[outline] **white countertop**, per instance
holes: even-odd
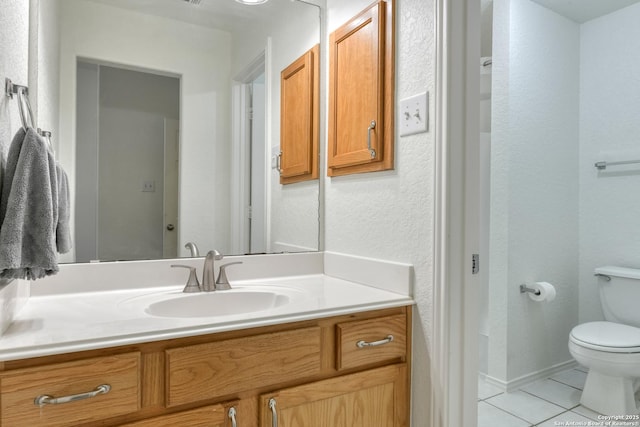
[[[412,305],[414,300],[409,296],[321,274],[306,275],[235,281],[231,285],[237,287],[260,285],[266,288],[282,286],[296,290],[300,296],[293,299],[291,303],[268,310],[244,314],[213,317],[180,318],[157,317],[146,313],[144,309],[150,300],[149,294],[180,292],[184,285],[95,291],[44,295],[32,295],[6,331],[0,338],[0,361],[6,361],[176,338],[271,325],[378,309]]]

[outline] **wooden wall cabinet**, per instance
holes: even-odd
[[[401,307],[349,315],[119,347],[0,363],[0,427],[91,427],[95,426],[158,427],[181,426],[200,427],[303,427],[323,425],[337,427],[408,427],[411,307]],[[110,385],[110,391],[86,398],[54,403],[52,399],[90,392],[103,383]],[[50,395],[47,405],[34,404],[34,397]]]
[[[279,168],[281,184],[289,184],[302,181],[317,179],[319,166],[318,158],[319,136],[319,45],[316,45],[295,61],[281,72],[281,111],[280,150]]]
[[[328,152],[328,175],[333,176],[393,169],[394,165],[394,87],[395,83],[394,70],[394,0],[385,0],[376,2],[330,35],[330,61]]]

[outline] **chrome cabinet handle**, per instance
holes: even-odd
[[[47,405],[53,405],[62,404],[95,397],[99,395],[108,393],[111,389],[111,386],[107,384],[103,384],[98,386],[92,391],[78,394],[55,398],[49,395],[43,395],[37,396],[34,400],[34,405],[41,407]]]
[[[231,423],[232,427],[237,427],[236,416],[236,412],[237,412],[235,407],[231,407],[228,412],[228,416],[231,421]]]
[[[375,159],[376,157],[376,152],[373,148],[372,150],[371,141],[371,133],[376,127],[376,121],[372,120],[368,128],[367,133],[367,147],[370,153],[371,157],[371,159]]]
[[[356,344],[357,348],[373,347],[382,345],[387,344],[393,341],[394,339],[393,335],[388,335],[387,337],[381,340],[372,342],[367,342],[363,340],[358,341]]]
[[[272,427],[278,427],[278,420],[276,406],[276,400],[273,398],[271,398],[268,403],[268,405],[272,412]]]

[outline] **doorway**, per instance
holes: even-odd
[[[269,252],[269,189],[270,182],[269,115],[267,107],[269,100],[269,89],[265,50],[249,64],[235,77],[232,89],[233,103],[233,141],[232,160],[234,169],[232,187],[232,213],[231,220],[233,253],[256,254]]]
[[[76,262],[170,258],[177,257],[178,210],[179,102],[180,82],[178,78],[88,61],[79,60],[77,64],[76,181]]]
[[[633,238],[639,205],[629,201],[627,190],[637,184],[638,169],[620,169],[604,174],[594,166],[602,158],[617,160],[637,157],[637,141],[627,135],[638,134],[637,120],[628,120],[626,114],[635,114],[638,86],[631,70],[637,69],[637,23],[640,12],[639,2],[597,2],[598,8],[581,3],[570,8],[562,2],[539,0],[492,0],[492,51],[483,52],[480,68],[493,81],[487,92],[480,75],[480,104],[489,102],[491,115],[486,123],[481,119],[480,131],[489,132],[483,165],[490,167],[481,199],[490,200],[490,213],[478,233],[482,243],[484,230],[488,230],[483,257],[489,276],[481,292],[489,297],[478,308],[482,309],[480,343],[487,339],[479,358],[479,369],[497,390],[479,397],[478,413],[493,426],[499,417],[512,425],[565,424],[568,420],[585,424],[598,421],[598,416],[580,405],[580,394],[586,378],[585,368],[577,366],[566,346],[570,332],[579,323],[603,319],[594,268],[615,263],[636,266],[637,240]],[[553,291],[549,300],[537,300],[518,290],[521,283],[530,287],[538,282],[551,282]]]

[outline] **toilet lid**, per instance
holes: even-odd
[[[571,337],[575,343],[590,348],[611,352],[640,353],[640,328],[606,321],[599,321],[597,322],[590,322],[576,326],[571,332]]]

